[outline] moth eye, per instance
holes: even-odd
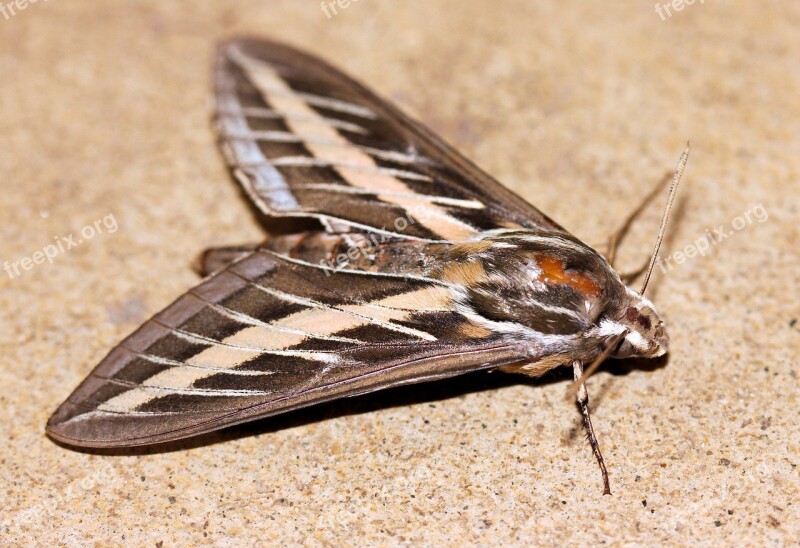
[[[633,346],[627,339],[623,338],[612,353],[612,357],[619,359],[623,359],[631,356],[636,352]]]
[[[650,330],[652,326],[652,322],[649,318],[634,307],[629,307],[626,311],[625,318],[630,325],[637,324],[646,331]]]

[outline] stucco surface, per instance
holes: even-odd
[[[800,420],[798,394],[800,239],[800,70],[798,2],[697,1],[662,19],[651,2],[407,1],[356,0],[328,19],[317,1],[224,1],[30,0],[26,8],[0,20],[0,261],[18,261],[93,225],[95,236],[16,277],[0,271],[0,433],[0,544],[115,545],[396,544],[609,544],[782,545],[800,539]],[[222,163],[210,126],[211,52],[218,39],[242,34],[271,36],[324,56],[421,119],[492,174],[590,243],[601,243],[665,171],[671,169],[688,138],[693,153],[663,254],[673,262],[656,270],[652,296],[669,325],[672,353],[659,362],[610,362],[589,381],[595,426],[607,459],[614,495],[605,496],[574,405],[564,400],[568,372],[533,381],[496,372],[343,401],[160,448],[109,454],[80,452],[57,445],[43,434],[46,418],[115,343],[197,281],[190,262],[204,247],[258,240],[264,235]],[[660,213],[658,204],[645,214],[621,250],[623,269],[640,265],[651,249]],[[728,235],[695,257],[674,256],[720,227]]]

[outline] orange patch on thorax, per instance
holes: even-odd
[[[575,289],[587,297],[597,297],[601,291],[600,287],[589,277],[583,274],[576,272],[566,272],[564,268],[564,263],[553,257],[547,255],[537,256],[537,263],[542,272],[540,279],[543,283],[550,285],[566,285]]]

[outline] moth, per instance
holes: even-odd
[[[109,448],[161,443],[339,398],[481,370],[496,369],[536,376],[563,365],[574,369],[578,405],[608,494],[609,480],[590,419],[584,365],[601,363],[606,356],[655,358],[667,352],[668,335],[650,299],[626,286],[604,256],[493,179],[419,123],[327,63],[280,43],[248,39],[228,41],[217,49],[215,66],[216,126],[225,160],[255,206],[269,218],[301,218],[300,229],[275,235],[258,244],[208,250],[202,257],[203,281],[153,317],[111,351],[48,420],[47,433],[57,441],[80,447]],[[675,176],[672,193],[685,163],[685,152]],[[652,269],[663,232],[664,222],[648,272]]]

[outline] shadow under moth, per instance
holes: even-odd
[[[53,414],[46,427],[49,436],[72,446],[104,448],[163,443],[338,398],[494,368],[534,376],[565,365],[574,369],[574,387],[591,446],[603,473],[604,493],[610,493],[608,477],[590,419],[584,378],[607,357],[657,357],[667,352],[668,336],[655,308],[643,293],[627,287],[606,258],[489,176],[431,132],[358,83],[321,60],[284,45],[261,40],[233,40],[218,47],[215,66],[216,126],[225,160],[255,206],[269,218],[310,218],[315,228],[272,236],[260,244],[208,250],[201,258],[206,278],[116,346]],[[648,280],[663,236],[668,205],[646,275]],[[672,179],[669,204],[686,161],[687,148]]]

